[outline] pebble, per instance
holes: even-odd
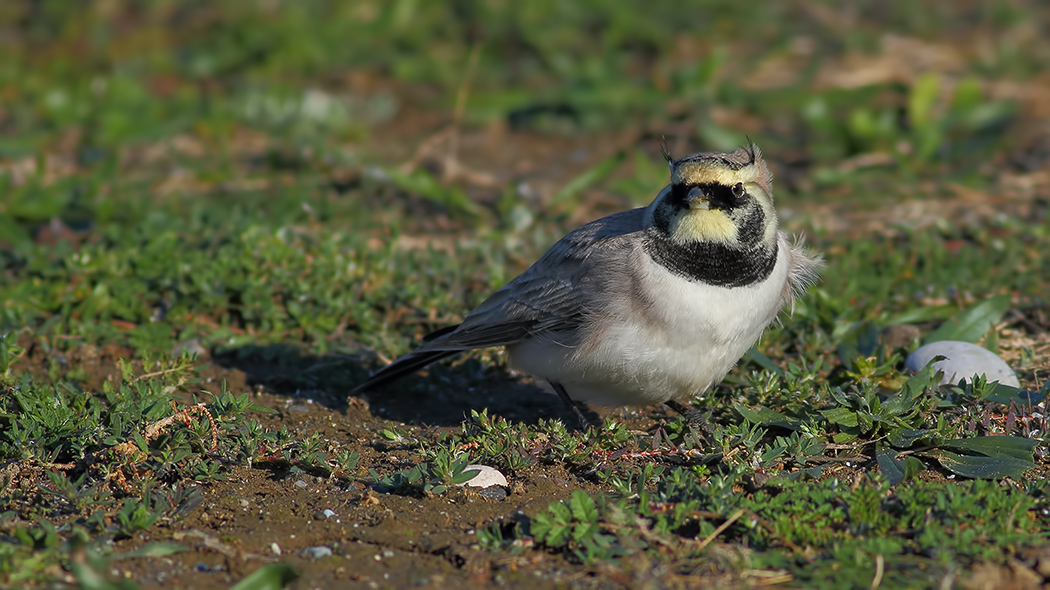
[[[993,353],[975,344],[958,341],[937,341],[925,345],[912,352],[905,361],[906,368],[913,372],[921,371],[935,356],[943,356],[947,358],[934,364],[935,368],[944,373],[940,384],[957,384],[962,378],[969,384],[974,374],[984,374],[988,382],[998,381],[1000,384],[1020,388],[1020,383],[1014,372],[1003,360]]]
[[[507,492],[505,488],[500,486],[495,485],[482,489],[479,493],[482,497],[499,501],[503,501],[507,496]]]
[[[304,549],[300,552],[304,555],[315,559],[319,559],[331,556],[333,553],[329,547],[325,546],[315,546]]]
[[[491,486],[499,486],[508,487],[508,483],[504,475],[496,469],[483,465],[471,464],[466,466],[465,471],[478,471],[477,475],[463,484],[470,487],[487,488]]]

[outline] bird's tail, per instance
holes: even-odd
[[[396,360],[388,366],[384,367],[372,375],[363,383],[350,392],[351,395],[369,391],[390,383],[437,361],[464,352],[460,350],[420,350],[408,354]]]

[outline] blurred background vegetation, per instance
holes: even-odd
[[[658,145],[665,139],[674,153],[735,147],[749,137],[762,146],[777,178],[777,196],[785,225],[814,233],[878,239],[856,243],[821,241],[831,260],[878,271],[872,282],[831,269],[829,288],[845,301],[862,294],[877,307],[897,294],[935,287],[935,299],[966,289],[1037,291],[1032,273],[1002,281],[1019,265],[1031,272],[1048,206],[1050,10],[1037,0],[836,2],[797,0],[761,5],[716,0],[687,4],[671,1],[344,1],[10,0],[0,9],[0,258],[7,267],[2,313],[10,325],[48,324],[55,333],[83,332],[71,324],[99,320],[108,337],[156,345],[202,334],[219,342],[243,336],[279,340],[300,337],[323,348],[347,328],[370,347],[381,344],[373,330],[396,317],[397,304],[426,309],[439,291],[458,309],[511,276],[568,228],[608,212],[648,202],[666,179]],[[309,281],[291,267],[257,277],[257,259],[294,255],[332,265]],[[451,247],[480,277],[417,252]],[[433,279],[404,285],[398,277],[424,269]],[[879,240],[892,235],[913,245],[887,249]],[[470,237],[502,247],[462,249]],[[936,232],[898,235],[895,228],[931,228]],[[320,235],[329,242],[304,246],[302,240]],[[57,286],[22,280],[40,275]],[[1001,244],[1010,233],[1021,249]],[[379,308],[367,299],[394,301]]]
[[[719,0],[688,4],[663,0],[641,2],[466,0],[449,2],[228,0],[223,2],[102,0],[80,3],[13,0],[0,6],[0,82],[2,97],[0,155],[9,160],[45,152],[67,154],[77,166],[98,166],[146,144],[183,137],[229,152],[247,131],[281,142],[283,149],[301,148],[359,157],[402,156],[413,145],[404,136],[421,136],[456,113],[457,92],[468,97],[460,113],[466,129],[501,125],[511,132],[574,137],[637,130],[684,138],[690,147],[729,148],[749,133],[784,162],[824,166],[827,179],[838,179],[831,167],[853,157],[859,166],[883,164],[886,157],[910,168],[957,163],[956,173],[972,172],[970,165],[984,161],[1013,121],[1027,119],[1026,132],[1046,116],[1047,10],[1039,1],[861,1],[847,4],[800,0],[758,6]],[[1020,133],[1011,146],[1017,149],[1027,137]]]

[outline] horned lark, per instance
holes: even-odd
[[[607,216],[580,227],[557,242],[541,259],[466,315],[463,322],[426,335],[420,347],[375,373],[352,393],[375,389],[436,361],[475,348],[505,346],[512,366],[548,382],[584,424],[577,402],[635,406],[665,403],[681,413],[690,411],[684,403],[719,383],[780,312],[816,281],[822,262],[779,228],[771,190],[771,175],[757,147],[753,144],[728,153],[701,152],[674,161],[666,152],[671,181],[649,206]]]

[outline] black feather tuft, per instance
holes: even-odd
[[[662,157],[663,157],[671,170],[673,171],[674,167],[674,160],[672,155],[667,144],[666,136],[661,136],[660,148]]]
[[[439,360],[461,353],[463,350],[434,350],[412,352],[381,369],[372,375],[364,382],[352,390],[349,395],[354,395],[372,390],[395,381]]]

